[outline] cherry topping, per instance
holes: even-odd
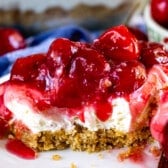
[[[26,47],[26,43],[23,37],[16,29],[8,28],[0,28],[0,55],[2,55],[8,52],[14,51],[20,49],[24,48]]]
[[[74,52],[70,61],[69,60],[69,64],[66,68],[66,72],[63,77],[59,80],[59,84],[57,98],[58,96],[57,105],[60,107],[72,107],[77,106],[75,107],[81,106],[85,101],[85,103],[91,100],[92,100],[96,93],[98,93],[102,92],[105,88],[102,81],[105,77],[106,79],[106,74],[108,70],[108,66],[103,56],[100,54],[95,50],[82,45],[82,48],[78,43],[77,45],[77,49],[75,53]]]
[[[46,60],[46,55],[44,54],[37,54],[33,55],[30,55],[30,56],[17,59],[13,66],[12,70],[11,71],[11,75],[10,80],[12,81],[23,82],[31,84],[32,86],[36,86],[37,88],[44,89],[46,88],[46,81],[47,75],[46,68],[44,64]]]
[[[26,159],[31,160],[36,158],[37,156],[36,152],[32,149],[24,144],[24,143],[19,140],[15,139],[9,139],[6,145],[6,149],[13,154],[24,159]]]
[[[168,28],[168,0],[151,0],[151,14],[154,20],[161,25],[167,28]]]
[[[112,87],[110,88],[112,92],[115,92],[115,94],[121,94],[130,93],[135,90],[139,88],[144,82],[146,79],[146,71],[144,67],[140,62],[136,61],[128,61],[126,62],[122,62],[114,64],[111,70],[110,78],[112,83]]]
[[[1,118],[0,119],[0,139],[6,136],[7,135],[9,131],[9,127],[8,122]]]
[[[159,43],[154,42],[150,42],[146,43],[147,42],[142,42],[141,45],[141,57],[140,59],[144,65],[148,68],[149,68],[155,64],[167,64],[168,62],[168,52],[165,50],[163,45]]]
[[[94,41],[94,46],[104,54],[107,59],[113,60],[124,61],[137,60],[139,56],[139,49],[138,42],[136,38],[128,29],[128,28],[123,25],[118,26],[114,27],[113,27],[104,32],[99,38]]]
[[[12,117],[12,113],[5,107],[3,99],[3,96],[0,96],[0,118],[1,118],[6,121],[9,121]]]
[[[102,121],[106,121],[110,116],[112,112],[112,107],[110,103],[106,102],[99,102],[95,105],[96,113],[97,117]]]
[[[64,72],[65,69],[69,63],[70,60],[72,56],[76,51],[77,53],[77,48],[74,43],[67,39],[63,38],[58,38],[60,39],[56,39],[51,45],[48,51],[47,56],[47,64],[50,70],[51,77],[56,75],[57,77],[61,76]]]

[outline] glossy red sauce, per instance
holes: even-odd
[[[11,153],[21,158],[31,160],[36,158],[37,156],[36,152],[31,148],[27,146],[22,142],[20,140],[14,139],[9,139],[6,144],[6,149]]]
[[[8,122],[0,118],[0,139],[7,136],[7,135],[9,131],[9,127]]]

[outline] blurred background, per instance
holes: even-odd
[[[19,29],[23,33],[28,36],[41,32],[45,30],[53,29],[57,27],[65,25],[74,24],[79,25],[90,30],[100,30],[116,25],[121,24],[128,24],[134,13],[141,12],[144,6],[149,0],[92,0],[94,1],[88,0],[60,0],[62,1],[54,0],[31,0],[27,1],[23,0],[0,0],[0,26],[7,27],[11,26]]]

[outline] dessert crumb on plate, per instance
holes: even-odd
[[[77,165],[76,164],[72,162],[70,166],[70,168],[77,168]]]
[[[52,155],[52,159],[56,161],[58,161],[62,159],[61,155],[57,154],[53,154],[55,155]]]

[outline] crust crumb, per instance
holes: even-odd
[[[140,146],[133,147],[131,148],[127,148],[124,152],[123,150],[120,154],[119,152],[118,159],[120,162],[124,161],[124,160],[129,158],[135,161],[139,161],[142,160],[142,155],[143,151],[145,148],[145,146],[144,145],[140,145]]]
[[[71,164],[70,168],[77,168],[77,165],[75,163],[71,163]]]
[[[102,153],[99,153],[98,155],[99,159],[103,159],[104,157]]]
[[[160,148],[156,146],[152,146],[150,149],[150,152],[156,157],[160,156],[161,154],[161,149]]]
[[[62,159],[62,157],[60,155],[56,154],[55,153],[52,157],[53,160],[57,161]]]

